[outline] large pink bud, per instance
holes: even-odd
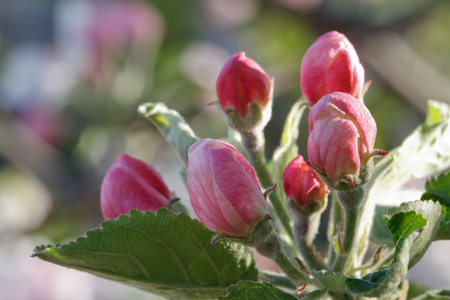
[[[300,82],[303,96],[313,105],[321,98],[325,95],[332,92],[338,91],[347,93],[355,97],[359,97],[364,83],[364,69],[361,64],[358,56],[353,46],[346,37],[346,36],[336,31],[332,31],[320,36],[310,47],[303,58],[300,73]]]
[[[327,175],[329,179],[337,183],[343,180],[353,186],[353,180],[358,178],[362,169],[369,161],[371,157],[378,155],[384,155],[388,153],[380,150],[374,149],[374,144],[377,130],[375,121],[369,111],[363,103],[349,94],[338,92],[333,92],[323,97],[313,106],[309,115],[309,135],[307,148],[308,152],[309,160],[312,166],[321,173]]]
[[[255,225],[268,214],[268,207],[255,171],[248,161],[230,144],[218,140],[202,139],[191,146],[188,152],[187,181],[191,204],[198,218],[208,229],[220,233],[224,233],[230,236],[246,238],[250,236]]]
[[[285,169],[283,175],[283,185],[285,193],[291,206],[295,206],[302,211],[306,211],[302,208],[313,207],[317,209],[322,207],[325,201],[326,196],[328,192],[328,187],[308,165],[300,154],[291,161]]]
[[[161,207],[168,207],[170,201],[173,197],[163,180],[162,176],[150,165],[140,160],[124,154],[115,161],[107,173],[102,183],[101,190],[101,207],[103,215],[105,219],[115,218],[122,214],[128,214],[130,209],[149,210],[154,212]]]
[[[262,109],[266,109],[272,98],[272,81],[260,66],[253,60],[246,57],[244,51],[234,55],[225,63],[220,72],[216,84],[216,90],[219,102],[224,112],[234,111],[242,117],[246,117],[251,103],[258,103]]]

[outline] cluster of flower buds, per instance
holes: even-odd
[[[285,192],[291,207],[302,214],[309,215],[324,208],[328,187],[338,189],[359,186],[367,181],[374,156],[387,153],[373,148],[377,131],[375,122],[366,106],[356,98],[360,94],[364,79],[364,70],[353,47],[344,35],[334,31],[321,36],[306,53],[301,66],[301,87],[304,95],[313,105],[309,115],[309,131],[308,146],[309,166],[302,156],[296,157],[286,168],[283,176]],[[188,150],[187,182],[191,204],[197,216],[205,226],[211,230],[227,236],[248,240],[252,238],[258,225],[270,219],[266,195],[261,186],[254,168],[230,143],[204,138],[192,145]],[[239,131],[257,128],[261,130],[266,121],[262,115],[271,110],[273,82],[256,62],[248,58],[242,52],[234,55],[225,63],[217,79],[217,93],[220,105],[227,118],[229,126]],[[104,218],[116,217],[132,208],[153,210],[168,205],[172,196],[158,173],[146,163],[124,155],[115,162],[103,182],[101,200]]]
[[[123,154],[115,161],[107,173],[103,181],[101,188],[101,195],[100,199],[102,212],[105,219],[116,218],[122,214],[128,214],[130,209],[149,210],[154,212],[161,207],[169,207],[170,201],[174,198],[165,183],[161,175],[150,165],[141,160],[137,159],[125,154]]]

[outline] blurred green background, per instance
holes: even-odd
[[[102,220],[99,202],[99,189],[106,170],[120,154],[126,153],[151,163],[162,173],[169,187],[187,204],[187,193],[179,174],[181,166],[174,153],[151,124],[137,116],[136,109],[141,102],[162,102],[181,113],[200,137],[223,138],[226,134],[226,128],[217,109],[207,104],[215,99],[215,79],[224,61],[234,53],[242,51],[258,62],[275,81],[273,117],[266,130],[268,158],[277,145],[285,117],[291,106],[300,96],[299,71],[303,55],[316,38],[327,31],[336,30],[346,34],[357,50],[371,86],[364,100],[378,123],[377,148],[388,150],[400,144],[403,138],[424,120],[427,99],[450,103],[450,2],[433,0],[189,0],[178,1],[157,0],[0,0],[0,299],[153,299],[152,295],[89,275],[55,266],[29,257],[36,244],[66,242],[98,225]],[[441,265],[449,263],[447,247],[431,247],[429,256],[411,271],[411,281],[432,287],[449,287],[450,276]],[[303,136],[299,143],[302,154],[306,154],[306,128],[302,123]]]

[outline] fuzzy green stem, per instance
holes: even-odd
[[[290,259],[286,254],[283,243],[279,235],[273,230],[266,239],[262,242],[256,244],[255,249],[262,255],[274,261],[282,270],[297,287],[302,286],[306,284],[310,288],[320,288],[319,284],[313,279],[309,277],[306,273],[301,270],[299,266]]]
[[[355,241],[357,237],[356,235],[360,221],[358,212],[365,193],[364,189],[362,186],[352,190],[338,191],[338,199],[344,211],[344,233],[341,245],[343,249],[339,249],[339,253],[335,263],[334,262],[333,270],[339,272],[344,272],[349,262],[349,260],[354,252],[357,245]]]
[[[246,150],[249,159],[254,168],[263,187],[268,188],[274,186],[275,183],[269,171],[266,160],[264,156],[264,138],[262,132],[263,131],[256,130],[252,131],[241,132],[243,146]],[[293,235],[290,223],[290,216],[286,206],[280,198],[277,193],[272,193],[270,196],[270,201],[273,206],[278,219],[286,232],[291,238],[293,241]]]
[[[302,256],[304,262],[309,270],[323,270],[328,268],[324,262],[319,256],[315,250],[314,245],[313,247],[312,242],[317,232],[320,218],[322,211],[320,211],[308,216],[299,214],[297,214],[294,223],[294,228],[295,240],[298,248]]]
[[[332,191],[330,199],[331,201],[331,205],[328,224],[328,232],[327,232],[329,244],[328,259],[328,265],[331,266],[334,264],[336,257],[337,253],[335,247],[335,240],[337,233],[337,227],[342,218],[342,211],[337,199],[337,191]]]

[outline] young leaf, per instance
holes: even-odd
[[[388,227],[394,239],[395,247],[398,248],[402,247],[403,243],[410,234],[415,231],[423,228],[427,223],[427,221],[422,215],[418,214],[414,211],[410,211],[406,212],[399,212],[395,214],[390,218],[385,215],[385,220]]]
[[[342,274],[324,270],[320,271],[313,271],[313,276],[319,281],[335,292],[351,294],[367,297],[384,297],[393,292],[404,279],[407,273],[408,267],[410,247],[415,238],[416,238],[419,233],[415,232],[406,237],[406,238],[400,246],[399,244],[397,259],[393,261],[389,268],[368,274],[361,279],[349,277]]]
[[[405,278],[408,270],[421,258],[436,234],[439,225],[440,217],[440,205],[431,201],[416,201],[402,204],[399,208],[390,209],[385,219],[388,227],[392,234],[396,250],[396,254],[394,260],[388,268],[369,273],[362,278],[354,278],[328,271],[313,271],[314,277],[322,283],[336,292],[345,293],[351,293],[366,297],[383,297],[395,291],[398,286]]]
[[[436,234],[435,240],[443,240],[450,239],[450,172],[444,174],[440,174],[437,178],[432,178],[426,182],[425,188],[427,192],[423,194],[421,198],[423,200],[431,200],[436,201],[440,203],[442,208],[442,218],[437,235]]]
[[[420,232],[410,247],[410,251],[409,255],[410,259],[408,269],[412,268],[422,257],[435,237],[438,231],[441,218],[441,207],[439,204],[432,201],[416,201],[403,203],[399,208],[393,208],[389,210],[385,219],[388,226],[393,236],[396,247],[400,247],[410,233],[420,229]]]
[[[138,106],[138,113],[153,123],[158,129],[175,151],[183,162],[187,165],[187,152],[190,146],[199,139],[181,115],[176,111],[168,108],[162,103],[146,103]]]
[[[427,181],[425,185],[425,189],[427,193],[433,196],[438,199],[441,203],[445,204],[450,205],[450,172],[441,174],[436,178],[432,178]]]
[[[192,220],[185,214],[176,214],[165,208],[161,208],[156,213],[131,210],[129,215],[122,215],[118,218],[103,221],[101,227],[88,231],[86,235],[66,244],[36,247],[32,255],[53,263],[91,273],[98,276],[117,281],[174,299],[197,299],[212,298],[226,293],[226,288],[240,280],[256,280],[258,276],[251,253],[244,246],[225,240],[218,243],[211,249],[210,242],[214,234],[196,220]]]
[[[279,289],[271,283],[263,282],[262,283],[250,281],[241,281],[236,285],[230,286],[227,290],[227,295],[218,297],[219,300],[296,300],[296,297],[283,291]]]

